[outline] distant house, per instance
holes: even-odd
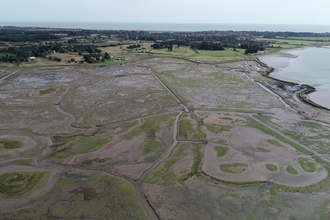
[[[28,60],[31,61],[37,60],[37,58],[35,57],[29,57]]]

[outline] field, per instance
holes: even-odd
[[[195,51],[187,47],[174,47],[173,51],[150,49],[150,43],[141,44],[144,49],[128,51],[126,44],[101,48],[126,59],[109,61],[92,65],[39,60],[17,66],[0,66],[0,219],[198,219],[325,219],[329,211],[330,197],[330,159],[329,155],[330,131],[330,112],[300,103],[292,96],[301,88],[273,80],[262,75],[267,70],[241,49],[220,51]],[[268,39],[283,48],[314,44],[314,42],[300,39],[294,40]],[[63,60],[71,59],[76,54],[62,54]],[[100,45],[110,45],[107,41],[100,39]],[[272,52],[277,49],[268,48],[264,53]]]

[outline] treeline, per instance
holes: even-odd
[[[7,55],[0,57],[0,61],[5,62],[21,62],[28,61],[28,57],[39,57],[46,58],[47,55],[55,53],[63,53],[78,52],[79,55],[83,55],[85,53],[94,54],[101,53],[100,49],[93,45],[71,45],[65,46],[59,43],[45,43],[47,44],[31,45],[23,45],[15,47],[9,47],[0,49],[0,53],[7,54]]]
[[[21,34],[0,34],[0,41],[11,42],[16,42],[37,41],[47,41],[61,39],[57,36],[52,34],[43,33],[37,34],[27,34],[23,33]]]
[[[252,53],[256,53],[259,51],[264,51],[265,49],[269,44],[270,43],[262,42],[257,42],[249,40],[245,40],[244,43],[239,43],[243,41],[239,40],[236,40],[229,43],[231,44],[210,41],[196,42],[192,42],[189,44],[183,46],[190,46],[192,49],[197,50],[220,50],[218,51],[224,50],[228,48],[238,48],[245,49],[245,54]],[[171,42],[167,42],[165,41],[163,42],[155,43],[150,46],[154,49],[157,49],[168,48],[169,51],[171,51],[176,42],[175,41]],[[177,45],[178,49],[183,44],[178,43]]]
[[[204,41],[201,43],[191,43],[191,47],[192,49],[207,50],[223,50],[225,49],[223,45],[221,43],[215,42],[208,42]]]
[[[83,58],[85,62],[89,63],[104,62],[106,60],[110,60],[111,58],[110,54],[106,52],[105,51],[104,55],[100,53],[91,53],[83,55]]]

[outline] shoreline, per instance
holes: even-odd
[[[254,56],[256,62],[263,67],[267,68],[266,72],[263,72],[262,75],[273,80],[287,84],[292,85],[299,85],[304,89],[298,93],[297,98],[298,98],[305,103],[318,108],[330,111],[330,109],[326,107],[316,103],[311,100],[308,95],[316,91],[316,88],[313,87],[307,84],[300,84],[283,80],[270,76],[270,75],[275,69],[262,62],[259,58]]]

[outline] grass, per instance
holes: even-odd
[[[268,143],[269,143],[276,146],[280,147],[284,147],[280,142],[274,139],[270,139],[269,141],[268,139]]]
[[[89,64],[89,66],[99,67],[102,66],[112,65],[126,63],[130,61],[128,60],[124,59],[126,60],[107,60],[103,62]]]
[[[89,135],[82,136],[66,137],[58,137],[58,139],[54,145],[53,145],[51,153],[46,157],[48,157],[57,159],[61,159],[70,157],[74,155],[82,154],[100,149],[102,147],[110,140],[111,136],[102,134],[98,135],[89,134]]]
[[[13,161],[14,164],[19,165],[28,166],[32,166],[32,163],[35,161],[33,159],[30,159],[26,160],[17,160]]]
[[[49,176],[49,172],[36,172],[32,173],[22,172],[9,172],[1,175],[0,176],[0,196],[6,198],[20,198],[25,196],[29,194],[41,186]]]
[[[294,166],[288,165],[286,169],[287,172],[293,175],[298,175],[299,174],[298,171],[293,167]]]
[[[159,142],[152,138],[150,138],[144,146],[143,149],[143,155],[146,155],[151,153],[155,151],[160,145],[164,145],[164,143]]]
[[[185,139],[189,139],[188,135],[194,131],[194,129],[192,124],[188,119],[184,119],[180,121],[179,130],[179,137]]]
[[[298,151],[302,153],[308,154],[312,153],[311,152],[307,150],[303,147],[290,140],[274,131],[266,126],[257,122],[258,121],[253,120],[252,119],[248,125],[261,131],[266,134],[270,135],[281,141],[290,145]]]
[[[0,147],[2,144],[2,148],[3,147],[6,149],[15,149],[21,147],[23,143],[20,141],[8,139],[0,139]]]
[[[163,183],[164,186],[168,186],[173,184],[177,179],[177,177],[174,172],[170,172],[166,174],[162,177]]]
[[[177,114],[165,114],[167,115],[163,115],[150,118],[145,119],[143,125],[141,126],[141,130],[146,133],[149,137],[154,137],[159,127],[162,122],[166,122],[172,117],[176,115]]]
[[[273,187],[270,187],[270,195],[272,196],[276,196],[277,194],[276,189],[275,191],[275,187],[271,186]]]
[[[128,197],[129,201],[133,203],[137,203],[138,201],[138,199],[135,194],[135,190],[133,186],[133,185],[130,184],[125,182],[119,182],[117,185],[117,187],[121,193],[126,194],[124,195],[128,195]]]
[[[210,124],[207,124],[206,126],[209,131],[213,133],[220,133],[226,131],[230,131],[228,130],[232,129],[232,126],[228,125]]]
[[[220,169],[224,172],[229,173],[238,174],[244,172],[248,166],[247,164],[241,163],[234,163],[232,164],[224,164],[220,165]]]
[[[270,171],[276,172],[277,170],[278,172],[278,167],[276,165],[270,164],[266,164],[266,168]]]
[[[316,163],[308,161],[308,159],[306,158],[303,158],[299,159],[300,166],[301,166],[303,170],[307,172],[312,173],[316,171]]]
[[[161,169],[158,170],[152,173],[152,175],[147,177],[145,182],[149,184],[153,184],[157,183],[161,175],[162,175],[169,171],[169,170],[175,163],[179,161],[179,158],[172,158],[168,160],[167,160]]]
[[[203,120],[193,113],[189,114],[183,114],[183,115],[179,122],[178,137],[181,140],[188,140],[192,139],[197,140],[201,140],[205,139],[206,135],[202,130]],[[191,118],[188,119],[189,115]],[[193,124],[192,122],[193,120]]]
[[[41,90],[40,91],[40,95],[43,95],[51,93],[55,91],[57,89],[51,88],[47,88],[49,89]]]
[[[228,153],[229,149],[228,147],[216,146],[215,149],[217,152],[218,153],[218,157],[223,157]]]
[[[322,192],[328,192],[330,189],[330,176],[328,175],[325,179],[318,183],[303,187],[294,187],[278,184],[274,184],[274,188],[275,187],[286,192],[297,193],[295,192],[302,193]],[[330,173],[330,163],[326,161],[321,158],[317,157],[315,157],[315,161],[320,164],[322,164],[328,173]]]
[[[176,57],[190,59],[203,61],[208,62],[226,62],[242,60],[243,57],[245,60],[249,60],[253,59],[250,55],[246,55],[244,54],[245,50],[243,49],[239,49],[239,48],[235,51],[232,49],[225,50],[221,51],[201,50],[195,50],[198,52],[196,52],[189,47],[185,47],[183,46],[178,48],[174,46],[172,51],[168,51],[168,49],[167,48],[159,49],[153,49],[149,51],[152,55],[164,57]],[[147,53],[142,53],[138,51],[134,52],[134,49],[132,52],[135,54],[143,54],[145,55]]]
[[[203,159],[202,146],[197,144],[194,144],[193,150],[194,156],[194,160],[193,164],[191,168],[191,172],[192,174],[196,174],[199,170],[202,165]]]
[[[246,108],[246,104],[242,102],[241,103],[237,103],[233,106],[236,108]]]
[[[214,57],[240,57],[240,58],[244,56],[245,50],[243,49],[236,49],[236,51],[232,50],[233,49],[230,49],[221,51],[205,50],[197,50],[200,55],[202,55]]]
[[[268,153],[266,152],[270,152],[271,151],[267,149],[262,147],[257,147],[256,149],[261,152]]]
[[[81,219],[83,215],[83,219],[95,219],[98,215],[97,219],[136,219],[142,220],[148,218],[139,202],[133,185],[129,183],[116,178],[103,175],[70,172],[62,175],[52,188],[47,193],[31,203],[28,207],[15,210],[0,212],[0,219],[37,219],[42,216],[50,210],[54,216],[59,216],[60,219]]]
[[[189,144],[179,144],[179,148],[172,154],[172,158],[169,159],[164,162],[162,167],[147,177],[145,182],[149,184],[156,184],[159,180],[161,177],[162,181],[162,185],[167,186],[172,185],[176,182],[181,183],[179,184],[184,185],[185,180],[186,180],[190,177],[200,172],[201,167],[203,162],[203,157],[202,146],[199,144],[193,144],[192,148],[193,156],[194,154],[193,162],[192,167],[191,165],[190,171],[186,170],[182,172],[180,177],[177,177],[173,171],[169,172],[171,168],[172,167],[179,161],[182,155],[191,145]]]
[[[173,154],[174,157],[181,157],[186,150],[190,147],[190,144],[186,143],[179,143],[177,147],[175,148],[177,149]]]
[[[316,44],[323,44],[328,45],[330,44],[329,42],[325,42],[313,41],[309,39],[304,40],[302,39],[288,39],[282,38],[268,39],[264,38],[261,40],[270,40],[274,41],[274,44],[277,45],[286,46],[284,45],[291,46],[299,47],[302,46],[312,46]],[[272,44],[273,43],[269,44],[272,45]]]

